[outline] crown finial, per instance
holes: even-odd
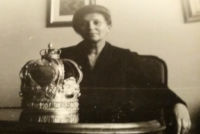
[[[51,49],[53,48],[53,44],[51,42],[48,44],[48,48]]]

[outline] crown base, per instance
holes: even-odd
[[[78,99],[71,99],[73,100],[59,101],[22,101],[22,105],[24,108],[23,112],[21,114],[20,120],[24,122],[46,123],[78,123],[79,119],[79,113],[78,115],[79,107]]]

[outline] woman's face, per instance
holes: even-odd
[[[84,39],[89,41],[98,42],[104,39],[105,39],[106,35],[109,33],[111,26],[107,24],[106,20],[105,20],[104,16],[99,13],[90,13],[92,14],[88,14],[84,16],[83,20],[84,21],[80,23],[80,31],[79,33],[83,38]]]

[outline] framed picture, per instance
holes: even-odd
[[[195,22],[200,21],[200,0],[182,0],[183,5],[184,17],[186,23],[193,22]]]
[[[91,4],[95,4],[95,0],[48,0],[48,9],[47,27],[56,27],[71,26],[72,19],[74,14],[76,10],[83,6]]]

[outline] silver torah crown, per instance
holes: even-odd
[[[60,93],[65,94],[65,99],[68,98],[72,98],[80,96],[78,84],[82,81],[83,75],[77,64],[73,61],[69,59],[60,59],[60,56],[61,50],[52,48],[52,44],[49,44],[48,49],[45,49],[40,51],[41,59],[28,61],[22,68],[20,72],[21,85],[21,89],[20,96],[24,98],[23,99],[32,101],[33,100],[37,101],[37,98],[40,98],[40,102],[42,97],[44,102],[49,100],[56,99],[58,94]],[[77,87],[77,91],[70,91],[70,86],[73,86],[73,82],[71,81],[74,81],[74,86],[77,86],[72,88],[76,89]],[[69,83],[69,80],[72,84],[67,84],[65,83]]]

